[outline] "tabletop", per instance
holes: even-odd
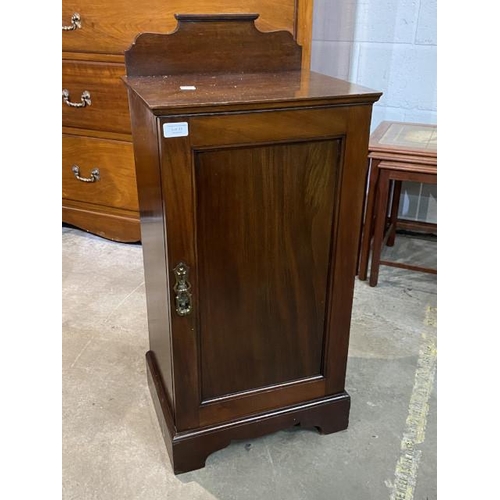
[[[436,157],[437,155],[437,126],[430,124],[411,123],[388,121],[382,121],[371,135],[369,147],[369,151],[389,152]]]

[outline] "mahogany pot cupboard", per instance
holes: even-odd
[[[309,68],[313,0],[283,0],[277,1],[255,0],[152,0],[132,1],[128,0],[62,0],[62,221],[112,240],[128,242],[140,240],[139,212],[130,123],[126,91],[120,79],[125,74],[124,53],[139,32],[167,33],[175,30],[177,23],[174,13],[260,13],[257,24],[261,31],[287,30],[303,46],[303,65]]]
[[[208,455],[237,439],[246,439],[292,426],[316,427],[324,434],[347,428],[351,400],[344,387],[355,272],[367,165],[367,152],[372,106],[381,93],[309,71],[301,65],[303,51],[288,31],[264,33],[257,29],[258,15],[177,15],[178,27],[173,34],[142,33],[125,55],[127,76],[123,78],[128,91],[142,230],[150,347],[146,355],[150,390],[175,474],[203,467]]]

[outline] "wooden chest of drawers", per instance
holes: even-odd
[[[63,0],[62,13],[63,34],[62,39],[62,84],[63,90],[62,115],[63,149],[62,172],[63,221],[104,237],[119,241],[138,241],[141,237],[140,232],[138,202],[130,122],[126,89],[120,78],[125,74],[124,53],[139,33],[146,32],[169,33],[177,27],[176,13],[260,13],[256,25],[262,31],[288,30],[303,47],[303,66],[309,67],[313,0],[282,0],[278,3],[258,0],[194,0],[187,2],[180,0],[144,0],[137,2],[126,0]]]

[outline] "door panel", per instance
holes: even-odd
[[[264,146],[230,148],[214,151],[198,152],[195,157],[196,213],[199,302],[199,333],[200,341],[202,400],[247,390],[320,375],[324,341],[326,296],[340,139]]]
[[[323,397],[329,394],[327,386],[338,384],[336,370],[325,364],[325,351],[332,348],[331,294],[334,272],[330,264],[335,259],[340,201],[339,197],[345,151],[346,108],[297,111],[303,124],[314,124],[313,129],[296,126],[298,118],[288,111],[224,115],[160,117],[157,130],[162,134],[164,123],[187,122],[187,136],[162,138],[162,187],[165,204],[165,223],[171,296],[173,368],[176,407],[175,424],[179,431],[215,423]],[[180,261],[188,264],[192,312],[185,317],[176,313],[174,268]],[[215,130],[228,120],[237,129],[253,123],[244,138],[221,133],[216,144],[209,144]],[[281,116],[281,129],[271,126],[275,112]]]

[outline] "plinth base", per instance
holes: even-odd
[[[345,392],[299,404],[249,416],[232,421],[206,427],[178,432],[174,424],[173,413],[171,409],[158,371],[153,353],[149,351],[146,355],[147,365],[148,383],[163,436],[175,475],[204,467],[207,457],[212,453],[228,446],[232,440],[250,439],[298,425],[305,428],[317,428],[321,434],[330,434],[347,428],[350,405],[350,396]]]

